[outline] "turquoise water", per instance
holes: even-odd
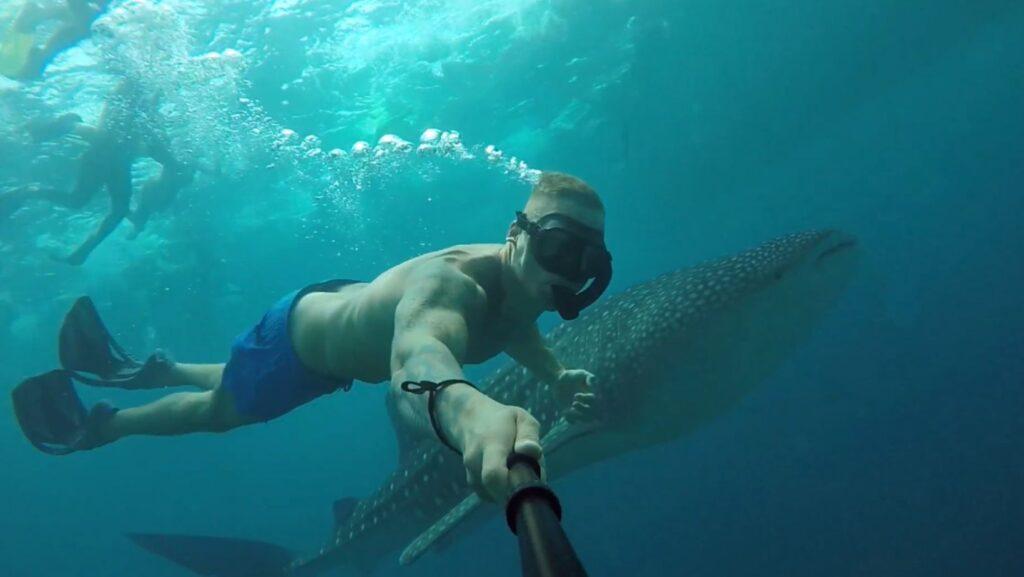
[[[740,407],[688,438],[595,465],[558,482],[570,535],[592,575],[1018,575],[1024,572],[1022,419],[1024,267],[1020,265],[1024,118],[1024,8],[1017,2],[753,2],[554,1],[118,2],[94,24],[92,38],[58,57],[37,83],[0,80],[0,190],[35,182],[70,187],[81,145],[69,139],[36,145],[25,136],[25,121],[73,111],[94,122],[108,91],[125,76],[163,100],[146,120],[168,132],[174,152],[202,164],[196,181],[134,241],[125,222],[80,268],[57,263],[102,217],[107,200],[98,194],[83,212],[30,204],[0,224],[0,381],[9,385],[54,366],[59,319],[76,296],[89,293],[129,351],[166,347],[178,360],[223,361],[233,337],[256,321],[273,300],[303,284],[331,277],[368,278],[411,255],[461,242],[498,242],[529,192],[533,169],[577,173],[603,194],[616,270],[612,291],[794,231],[838,227],[859,237],[866,264],[857,281],[807,344]],[[186,575],[183,571],[133,548],[123,532],[152,531],[247,537],[313,552],[328,532],[333,499],[368,494],[394,466],[395,447],[383,406],[383,387],[357,386],[271,422],[218,436],[126,440],[94,452],[57,459],[32,450],[9,415],[0,433],[4,513],[0,518],[0,564],[8,575]],[[407,569],[383,565],[379,575],[517,575],[516,542],[496,519],[465,539]],[[394,133],[415,147],[428,127],[449,132],[449,145],[423,155],[379,146],[365,156],[352,153],[354,144]],[[101,391],[120,406],[153,396]],[[155,170],[144,161],[134,168],[139,182]],[[1,1],[0,18],[10,18],[16,3]],[[488,161],[488,144],[504,151],[501,161]],[[476,379],[505,361],[470,370]]]

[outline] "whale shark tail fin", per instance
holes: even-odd
[[[131,533],[126,536],[140,547],[199,575],[210,577],[285,577],[294,558],[292,553],[279,546],[258,541],[230,538],[168,534]]]

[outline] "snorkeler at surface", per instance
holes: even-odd
[[[163,209],[171,203],[180,189],[188,185],[193,180],[193,168],[176,160],[170,152],[164,137],[146,123],[155,104],[153,99],[142,97],[132,82],[122,81],[105,105],[97,126],[85,125],[77,114],[67,114],[57,118],[29,123],[28,130],[35,140],[40,141],[72,134],[86,142],[88,147],[79,158],[76,183],[70,191],[35,185],[29,185],[0,193],[0,218],[10,215],[26,202],[33,200],[45,201],[72,209],[82,209],[99,189],[105,187],[111,201],[108,213],[91,235],[69,255],[58,259],[73,265],[81,265],[93,250],[127,217],[134,225],[133,238],[141,232],[152,213]],[[129,210],[132,193],[132,163],[143,157],[151,158],[162,166],[160,174],[143,183],[137,192],[135,211]]]
[[[13,37],[8,38],[0,51],[0,73],[16,80],[31,80],[40,78],[49,64],[56,56],[89,36],[92,23],[102,15],[112,0],[67,0],[63,3],[41,3],[34,0],[27,0],[7,33]],[[36,45],[34,32],[41,24],[55,20],[60,23],[44,43]]]
[[[611,257],[604,244],[604,207],[596,192],[577,177],[545,172],[508,230],[504,244],[461,245],[415,257],[384,272],[369,282],[335,280],[309,286],[280,298],[253,329],[235,339],[227,364],[176,364],[159,352],[138,364],[110,338],[89,298],[80,298],[66,317],[59,340],[63,368],[25,381],[13,393],[16,414],[26,436],[42,451],[59,454],[94,448],[131,435],[177,435],[194,432],[218,432],[274,419],[319,396],[351,387],[354,379],[374,384],[390,380],[388,407],[402,450],[431,435],[461,454],[472,486],[485,498],[500,499],[508,493],[507,456],[514,450],[540,459],[539,423],[523,409],[498,403],[465,381],[462,366],[485,361],[504,351],[551,387],[570,420],[593,417],[592,373],[565,369],[544,342],[534,321],[544,310],[555,310],[569,320],[600,297],[611,277]],[[203,391],[171,394],[145,406],[118,410],[102,402],[85,411],[71,384],[72,377],[87,384],[135,389],[193,386]]]

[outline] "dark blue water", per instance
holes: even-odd
[[[599,2],[500,2],[219,3],[209,8],[182,2],[121,4],[95,24],[106,32],[57,58],[40,83],[0,82],[0,186],[71,183],[76,143],[31,144],[20,128],[28,118],[73,110],[93,119],[117,75],[133,74],[178,107],[161,112],[179,150],[213,165],[138,240],[128,241],[125,224],[79,269],[50,261],[49,252],[67,252],[101,217],[106,201],[98,196],[81,215],[43,205],[29,206],[0,224],[0,381],[8,385],[55,365],[58,321],[75,296],[89,293],[129,351],[167,347],[178,359],[215,362],[225,359],[232,337],[252,324],[275,299],[302,284],[330,277],[368,278],[409,256],[458,242],[499,242],[530,185],[482,161],[480,145],[494,144],[539,169],[558,169],[585,177],[605,198],[618,290],[668,270],[737,251],[783,233],[832,225],[857,235],[867,258],[859,279],[806,345],[739,408],[685,440],[604,462],[558,482],[569,532],[592,575],[1024,575],[1024,419],[1022,215],[1024,171],[1024,8],[1016,2]],[[59,459],[39,454],[24,440],[2,395],[0,565],[3,575],[185,575],[183,571],[133,548],[122,532],[155,531],[248,537],[312,552],[328,532],[332,499],[368,494],[394,465],[395,447],[383,406],[383,387],[357,386],[271,422],[221,435],[126,440],[94,452]],[[381,575],[517,575],[515,541],[497,520],[468,538],[410,568],[383,567]],[[413,142],[427,126],[458,131],[476,159],[397,157],[392,165],[362,170],[308,155],[393,133]],[[240,65],[221,55],[214,73],[198,56],[228,49],[241,52]],[[120,406],[148,400],[152,395],[103,392]]]

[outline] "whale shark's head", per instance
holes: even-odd
[[[548,336],[553,349],[566,366],[584,368],[597,375],[604,435],[616,436],[620,442],[603,439],[597,445],[602,453],[658,443],[687,433],[735,405],[785,359],[806,336],[852,278],[860,252],[854,237],[828,229],[785,236],[732,257],[669,273],[603,300],[574,322],[561,325]],[[536,402],[532,411],[547,427],[557,418],[558,410],[551,402]],[[573,450],[581,458],[582,447]]]

